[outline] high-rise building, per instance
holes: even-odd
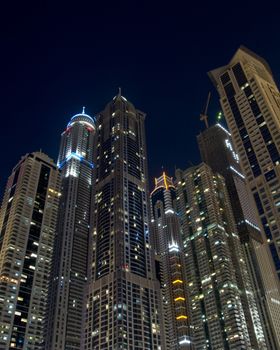
[[[280,192],[280,94],[269,66],[265,60],[244,47],[240,47],[231,60],[228,65],[218,68],[208,73],[216,87],[220,96],[220,102],[229,128],[231,133],[234,146],[239,156],[241,168],[246,180],[248,188],[252,194],[258,211],[261,225],[266,237],[265,242],[270,250],[279,279],[280,276]],[[279,287],[273,279],[272,275],[268,270],[267,277],[267,285],[271,284],[269,289],[271,297],[269,301],[272,312],[275,312],[274,322],[278,330],[277,335],[279,344],[280,332],[279,311],[280,303],[277,291]]]
[[[166,339],[166,350],[192,349],[190,333],[187,288],[187,282],[185,270],[185,264],[181,234],[181,230],[177,214],[175,209],[176,203],[176,191],[172,179],[164,173],[160,177],[155,179],[155,187],[151,194],[152,218],[152,228],[155,251],[159,265],[159,271],[163,301],[164,318]]]
[[[244,299],[243,304],[246,315],[247,324],[250,324],[250,318],[254,318],[255,315],[260,318],[266,341],[267,346],[271,349],[275,349],[279,348],[276,335],[277,331],[274,327],[270,313],[270,309],[266,302],[269,298],[269,286],[264,285],[266,279],[264,276],[271,267],[272,261],[270,258],[267,246],[262,244],[265,239],[264,234],[259,227],[258,217],[254,201],[250,192],[246,186],[245,178],[242,173],[239,162],[239,158],[232,144],[231,134],[220,124],[216,124],[202,131],[197,137],[202,161],[209,165],[213,171],[221,174],[224,178],[229,195],[235,221],[235,228],[240,237],[241,245],[249,274],[246,278],[250,278],[250,284],[253,286],[252,293],[247,293],[248,303]],[[251,339],[254,339],[252,324],[248,331],[251,331]],[[254,299],[252,303],[251,298],[255,299],[258,310],[254,309]]]
[[[186,263],[191,322],[193,330],[193,340],[196,349],[250,349],[254,348],[266,349],[263,331],[255,301],[251,296],[253,288],[248,277],[247,266],[242,252],[240,240],[234,226],[234,219],[224,179],[220,174],[214,173],[208,165],[202,163],[185,171],[177,170],[176,175],[178,208],[183,227],[183,241]],[[248,310],[250,305],[252,310]]]
[[[49,332],[46,343],[46,349],[65,349],[69,350],[80,349],[82,330],[85,286],[87,281],[88,259],[88,250],[89,238],[93,167],[93,146],[95,130],[95,122],[83,109],[82,113],[73,116],[62,134],[58,162],[58,166],[61,171],[62,179],[62,191],[53,263],[52,283],[49,312]]]
[[[94,152],[95,166],[93,224],[90,265],[91,271],[91,279],[88,290],[88,300],[85,331],[84,349],[129,349],[133,350],[154,349],[165,349],[161,323],[160,294],[159,282],[156,280],[150,234],[150,210],[148,190],[147,161],[144,124],[145,114],[138,110],[128,101],[119,93],[98,116]]]
[[[43,348],[47,316],[48,291],[51,268],[51,262],[56,229],[56,224],[60,193],[60,176],[58,168],[48,156],[40,152],[26,154],[14,168],[8,180],[2,205],[0,217],[0,323],[0,348],[4,350],[13,349],[22,349],[39,350]]]
[[[262,234],[258,226],[258,221],[253,200],[246,187],[245,178],[240,167],[239,157],[234,148],[232,142],[231,134],[220,124],[218,123],[208,128],[207,128],[197,136],[198,143],[202,161],[209,165],[214,172],[217,172],[224,177],[231,201],[234,216],[240,238],[242,242],[248,241],[251,238],[259,242],[263,242]]]
[[[263,227],[274,261],[277,272],[280,279],[280,216],[279,212],[280,198],[280,94],[272,75],[270,68],[264,60],[246,48],[241,46],[231,60],[229,64],[211,71],[209,75],[216,87],[220,96],[220,101],[228,126],[230,130],[235,148],[240,158],[240,164],[256,203]]]

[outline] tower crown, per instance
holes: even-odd
[[[163,173],[160,177],[156,178],[155,179],[155,187],[152,193],[158,189],[158,188],[162,188],[169,189],[170,187],[174,188],[175,187],[173,181],[173,179],[171,177],[167,176],[165,172],[163,172]]]
[[[109,109],[114,110],[115,110],[119,108],[126,110],[128,112],[132,112],[130,113],[134,114],[136,113],[136,109],[134,105],[124,97],[121,93],[121,89],[120,87],[118,93],[115,97],[114,95],[113,99],[106,105],[105,110]]]
[[[67,126],[67,127],[71,126],[75,123],[79,123],[86,124],[94,129],[95,129],[95,119],[92,118],[92,117],[85,113],[85,107],[83,107],[82,113],[79,113],[73,116]]]
[[[208,72],[208,75],[212,82],[216,87],[220,85],[220,78],[227,70],[232,69],[235,64],[241,63],[244,65],[246,74],[251,77],[256,74],[263,78],[265,80],[272,84],[275,84],[270,66],[266,61],[266,60],[261,57],[249,49],[244,46],[240,46],[233,56],[228,64],[224,66],[220,67]]]

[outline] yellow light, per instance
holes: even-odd
[[[179,320],[183,319],[187,319],[187,316],[183,315],[179,315],[181,316],[177,316],[176,319]]]
[[[178,297],[173,300],[175,301],[185,301],[185,298],[183,297]]]
[[[178,279],[176,280],[175,280],[171,283],[175,284],[179,283],[183,283],[183,281]]]
[[[164,171],[163,173],[163,177],[165,188],[168,189],[168,183],[167,185],[166,175]]]

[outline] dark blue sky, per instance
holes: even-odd
[[[2,152],[0,172],[0,189],[3,187],[12,168],[25,153],[41,149],[56,160],[60,136],[71,116],[86,106],[86,112],[93,115],[103,109],[105,105],[117,92],[117,88],[121,85],[124,96],[147,114],[146,123],[150,176],[157,176],[163,167],[172,174],[175,166],[185,168],[191,163],[200,162],[195,137],[203,127],[199,115],[204,106],[209,89],[213,92],[209,110],[212,122],[219,109],[218,98],[207,75],[207,71],[227,63],[241,43],[264,57],[270,64],[277,82],[280,78],[279,11],[271,5],[266,8],[258,6],[258,2],[223,2],[217,6],[212,2],[166,2],[146,3],[139,1],[92,2],[88,5],[77,1],[74,7],[62,2],[53,6],[38,2],[32,4],[25,2],[21,7],[13,2],[11,8],[2,9],[0,38],[1,42],[1,135],[0,139]]]

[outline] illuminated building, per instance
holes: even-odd
[[[279,119],[280,113],[280,94],[272,75],[270,68],[266,61],[246,48],[240,46],[228,65],[216,69],[208,73],[217,89],[220,96],[220,102],[229,128],[231,132],[234,145],[240,159],[240,166],[245,177],[247,186],[253,196],[260,219],[260,223],[265,234],[265,241],[270,251],[279,279],[280,277],[280,216],[279,212],[280,198],[280,123]],[[267,276],[266,284],[269,288],[269,296],[268,300],[273,318],[273,322],[278,342],[278,349],[280,345],[280,323],[279,316],[280,312],[279,287],[272,272],[267,271],[265,275]]]
[[[243,255],[246,261],[247,270],[250,274],[250,279],[249,284],[253,286],[252,293],[246,293],[248,302],[243,297],[243,305],[250,334],[251,343],[257,347],[256,339],[262,338],[258,334],[258,318],[260,319],[268,347],[271,348],[277,348],[277,341],[275,337],[273,325],[267,300],[269,297],[269,286],[266,286],[266,275],[272,264],[267,247],[262,244],[265,238],[259,227],[257,213],[252,196],[246,186],[245,178],[242,174],[239,162],[239,158],[233,147],[232,143],[231,134],[223,127],[219,123],[206,129],[201,133],[197,137],[201,155],[203,161],[210,166],[212,170],[219,173],[224,176],[232,208],[236,226],[236,232],[238,232],[242,245]],[[256,310],[254,299],[256,300],[258,310]],[[250,322],[250,313],[254,322]],[[257,337],[255,337],[254,328],[256,332]],[[248,290],[248,286],[244,288]]]
[[[91,247],[91,279],[88,290],[88,300],[86,320],[84,349],[131,349],[135,350],[152,349],[165,349],[164,342],[164,336],[160,322],[161,315],[160,288],[155,276],[155,269],[152,260],[154,256],[151,243],[149,226],[150,222],[145,134],[144,124],[145,114],[138,110],[119,93],[100,114],[97,120],[97,130],[94,149],[96,166],[95,171],[93,221],[93,227]]]
[[[242,293],[240,286],[240,279],[247,274],[245,262],[243,258],[239,237],[235,230],[233,217],[224,179],[221,175],[214,173],[208,165],[203,163],[185,170],[176,170],[177,202],[179,215],[182,222],[183,234],[183,243],[185,256],[192,332],[195,349],[252,349],[246,317],[243,306]],[[264,343],[262,338],[259,343]]]
[[[62,175],[62,194],[59,212],[58,230],[54,255],[54,261],[49,314],[49,322],[46,349],[80,349],[81,343],[84,297],[85,284],[87,280],[88,258],[88,250],[93,169],[93,146],[95,130],[95,121],[88,115],[83,112],[73,116],[62,135],[58,160],[58,165]]]
[[[39,350],[43,348],[47,315],[48,287],[51,270],[51,262],[56,229],[56,222],[58,210],[60,193],[60,175],[56,165],[48,156],[40,152],[34,152],[24,156],[12,171],[7,184],[0,214],[0,320],[0,348],[4,350],[13,349],[22,349]]]
[[[160,277],[163,300],[164,318],[166,338],[166,349],[170,350],[185,349],[192,349],[190,334],[187,289],[187,281],[185,271],[185,266],[183,248],[181,237],[181,231],[179,221],[175,210],[176,194],[175,188],[172,179],[164,173],[159,178],[155,179],[155,188],[151,194],[152,216],[152,228],[155,250],[160,266]]]

